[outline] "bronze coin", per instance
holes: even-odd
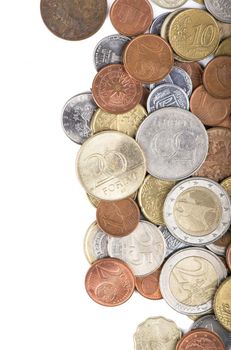
[[[73,41],[80,40],[90,37],[98,31],[104,22],[107,12],[107,0],[79,0],[75,1],[71,0],[41,0],[41,6],[40,4],[41,15],[45,24],[51,32],[60,38]]]
[[[201,85],[194,91],[191,97],[190,102],[190,106],[191,112],[195,114],[202,122],[204,124],[208,126],[217,126],[226,119],[230,115],[231,109],[231,100],[223,99],[219,99],[212,96],[206,91],[203,85]]]
[[[86,290],[89,295],[95,302],[104,306],[117,306],[122,304],[128,300],[134,292],[135,284],[135,279],[133,274],[127,265],[123,262],[117,259],[111,258],[105,258],[96,261],[90,268],[87,273],[85,280],[85,286]]]
[[[202,77],[203,73],[203,69],[202,68],[198,62],[183,62],[175,61],[174,65],[179,67],[183,69],[187,72],[190,77],[192,81],[193,86],[193,90],[197,88],[200,84],[201,86],[203,82]]]
[[[110,12],[110,18],[113,25],[118,32],[124,35],[129,36],[134,36],[145,33],[150,26],[152,22],[153,18],[153,12],[152,7],[149,2],[150,1],[144,0],[116,0],[112,5]]]
[[[231,129],[231,116],[228,116],[223,122],[218,125],[220,127],[228,128]]]
[[[231,77],[231,57],[227,56],[219,56],[210,61],[206,67],[204,71],[203,78],[203,82],[206,89],[211,95],[218,98],[222,98],[227,99],[231,98],[231,83],[230,85]]]
[[[166,41],[160,37],[156,35],[150,34],[145,34],[137,37],[130,42],[127,46],[124,53],[124,62],[125,68],[130,75],[135,79],[143,83],[154,83],[162,80],[171,70],[174,62],[172,49]]]
[[[219,127],[215,127],[208,130],[209,144],[209,148],[207,157],[205,161],[199,170],[195,174],[194,176],[207,177],[216,181],[220,181],[230,176],[231,174],[231,129]]]
[[[95,77],[92,87],[92,91],[95,101],[99,107],[105,111],[116,114],[120,113],[124,113],[134,108],[140,101],[143,95],[143,89],[142,84],[138,82],[128,75],[128,74],[124,69],[123,65],[119,64],[113,64],[105,67],[100,70]]]
[[[178,343],[177,342],[176,350],[225,350],[224,344],[223,342],[217,334],[213,332],[206,329],[194,329],[196,330],[192,330],[182,337]]]
[[[161,271],[161,267],[157,270],[149,275],[141,277],[136,277],[135,279],[135,283],[137,291],[144,297],[154,300],[158,300],[163,298],[160,290],[159,281]]]
[[[97,207],[96,216],[97,223],[100,228],[106,233],[113,236],[122,237],[127,235],[134,231],[138,224],[140,219],[140,211],[138,206],[134,200],[130,198],[125,199],[116,201],[101,201]]]
[[[226,254],[226,262],[229,269],[231,272],[231,243],[230,243],[227,249]]]

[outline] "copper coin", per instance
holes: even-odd
[[[176,350],[225,350],[224,344],[223,342],[217,334],[213,332],[206,329],[194,329],[196,330],[192,330],[182,337],[178,343],[177,342]]]
[[[190,106],[191,112],[195,114],[201,120],[203,124],[210,126],[214,126],[218,125],[226,119],[230,115],[231,109],[231,100],[215,98],[206,91],[203,85],[201,85],[194,91],[191,97],[190,102]]]
[[[179,67],[183,69],[187,72],[190,77],[192,81],[193,86],[193,90],[197,88],[200,84],[201,86],[203,82],[202,77],[203,73],[203,69],[202,68],[198,62],[187,62],[189,63],[183,62],[175,61],[174,65]]]
[[[51,32],[62,39],[71,40],[81,40],[90,37],[98,31],[104,22],[107,12],[107,0],[80,0],[76,1],[70,0],[41,0],[41,6],[40,4],[41,15],[45,24]]]
[[[134,200],[130,198],[125,199],[116,201],[101,201],[97,207],[96,216],[98,226],[105,232],[113,236],[121,237],[130,234],[137,226],[139,222],[140,218],[140,211],[138,206]]]
[[[231,116],[228,116],[223,122],[218,125],[219,127],[223,127],[231,129]]]
[[[195,174],[195,176],[207,177],[216,181],[220,181],[230,176],[231,174],[231,130],[227,128],[217,127],[208,129],[209,144],[209,148],[207,157],[204,163],[201,167]]]
[[[226,262],[229,269],[231,272],[231,243],[230,243],[227,249],[226,254]]]
[[[150,1],[144,0],[116,0],[112,5],[110,12],[110,18],[113,25],[118,32],[124,35],[129,36],[135,36],[140,34],[145,33],[150,26],[152,22],[153,18],[153,12],[152,7],[149,2]]]
[[[91,266],[87,273],[85,280],[85,284],[86,290],[89,295],[95,302],[104,306],[117,306],[122,304],[128,300],[134,292],[135,284],[135,280],[134,276],[128,266],[123,262],[117,259],[111,258],[105,258],[97,261]]]
[[[219,98],[231,98],[231,83],[230,85],[231,77],[231,57],[227,56],[219,56],[209,62],[204,71],[203,78],[203,82],[206,89],[212,96]]]
[[[95,77],[92,87],[92,91],[95,101],[99,107],[105,111],[116,114],[120,113],[124,113],[134,108],[140,101],[143,95],[143,89],[142,84],[138,82],[128,75],[128,74],[124,69],[123,65],[119,64],[113,64],[105,67],[101,69]]]
[[[156,300],[162,299],[163,298],[160,290],[159,281],[161,271],[161,267],[159,269],[152,273],[152,274],[142,277],[136,277],[135,282],[136,288],[139,293],[143,296],[149,299]]]
[[[130,42],[127,46],[124,53],[124,62],[125,68],[130,75],[137,80],[146,83],[154,83],[163,79],[171,71],[174,62],[172,49],[166,41],[160,37],[156,35],[150,34],[144,34],[137,37]]]

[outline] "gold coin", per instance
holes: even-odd
[[[227,178],[221,182],[221,185],[226,191],[230,196],[231,198],[231,177],[229,177]]]
[[[132,137],[135,137],[138,128],[141,123],[147,115],[145,108],[139,104],[135,108],[128,112],[121,114],[112,114],[104,111],[100,109],[97,110],[93,116],[91,123],[91,129],[94,134],[103,131],[109,130],[113,130],[121,132],[126,134]]]
[[[216,56],[214,57],[221,56],[231,56],[231,37],[230,37],[226,39],[221,42],[219,46],[214,55]]]
[[[145,178],[144,182],[140,188],[138,195],[138,199],[139,205],[144,216],[150,221],[155,224],[159,225],[163,225],[165,224],[163,216],[163,208],[165,200],[167,195],[177,182],[170,181],[166,181],[160,180],[150,175]]]
[[[199,4],[204,5],[204,0],[193,0],[193,1],[198,3]]]
[[[218,289],[215,296],[214,303],[214,309],[215,315],[217,319],[221,324],[224,328],[231,332],[231,276],[224,281]]]
[[[87,196],[91,204],[96,208],[97,208],[101,200],[96,197],[92,195],[87,193]],[[134,201],[136,198],[138,193],[137,191],[132,195],[129,197],[132,198]]]
[[[172,47],[175,52],[180,56],[188,60],[196,61],[201,60],[205,58],[214,52],[218,47],[220,38],[219,33],[219,28],[217,23],[215,19],[207,12],[203,10],[199,9],[189,9],[179,13],[175,16],[171,22],[169,30],[169,40]]]
[[[220,34],[220,40],[223,40],[231,36],[231,23],[227,23],[218,21],[217,22],[219,28]]]

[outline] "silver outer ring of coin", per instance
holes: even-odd
[[[225,256],[226,254],[226,248],[221,246],[216,245],[215,243],[210,243],[212,244],[206,245],[207,248],[216,254],[220,256]]]
[[[176,0],[174,1],[170,0],[170,4],[168,0],[152,0],[152,2],[153,2],[157,5],[163,8],[169,9],[173,9],[177,8],[181,6],[187,2],[187,0]]]
[[[213,300],[210,300],[204,304],[196,306],[185,305],[177,300],[171,292],[169,281],[172,271],[176,265],[178,263],[182,260],[189,257],[197,257],[205,259],[211,263],[217,273],[218,285],[227,277],[227,271],[222,261],[213,253],[209,251],[202,248],[198,248],[190,247],[191,248],[186,248],[177,252],[170,257],[163,266],[160,276],[160,287],[161,293],[163,297],[170,307],[171,307],[176,311],[182,314],[187,315],[198,315],[203,314],[212,310],[213,306]]]
[[[229,23],[231,23],[231,4],[230,0],[221,0],[216,1],[216,2],[213,0],[204,0],[205,5],[208,11],[217,19],[222,22]],[[227,15],[224,11],[225,9],[221,4],[220,9],[213,4],[216,3],[218,6],[220,1],[224,3],[224,1],[225,1],[225,5],[229,5],[229,7],[227,10]]]
[[[189,98],[185,91],[180,87],[174,84],[165,83],[160,85],[159,85],[154,88],[149,95],[147,102],[147,109],[148,113],[151,113],[162,108],[171,107],[179,108],[187,110],[189,110]],[[174,96],[175,98],[175,103],[177,103],[177,106],[173,106],[171,103],[171,106],[165,105],[160,104],[159,102],[160,100],[163,104],[163,98],[167,98],[171,97]],[[153,99],[156,100],[154,105],[153,103]]]
[[[183,242],[197,246],[204,246],[210,243],[214,242],[223,236],[227,231],[230,225],[231,219],[231,204],[230,199],[227,193],[219,184],[212,180],[207,178],[199,177],[192,177],[181,182],[176,185],[169,193],[166,198],[164,205],[164,220],[169,230],[175,237]],[[182,194],[184,191],[196,187],[203,187],[211,191],[219,198],[222,209],[222,216],[219,224],[217,228],[211,233],[207,235],[201,237],[192,236],[182,230],[178,227],[173,213],[176,200],[180,194]]]
[[[157,178],[163,180],[171,181],[181,180],[187,178],[200,168],[207,156],[208,152],[208,134],[202,122],[193,114],[189,111],[174,107],[168,107],[156,111],[150,114],[141,124],[138,129],[136,136],[136,140],[143,150],[146,158],[147,170],[148,173]],[[186,125],[181,127],[182,130],[193,129],[194,133],[194,139],[197,138],[197,147],[194,151],[196,159],[193,165],[191,159],[187,161],[187,167],[183,167],[181,161],[181,166],[176,167],[179,162],[180,155],[176,162],[176,156],[178,156],[178,151],[184,158],[185,156],[185,150],[180,153],[181,149],[180,150],[175,148],[173,155],[175,160],[170,161],[172,157],[167,161],[165,163],[163,168],[163,156],[158,156],[158,152],[151,149],[151,144],[156,145],[157,143],[155,139],[158,135],[157,130],[157,124],[163,123],[165,116],[167,126],[161,128],[160,132],[167,132],[166,136],[162,141],[166,143],[165,138],[172,138],[173,124],[180,120],[182,124]],[[175,136],[178,135],[179,131],[178,132]]]
[[[153,21],[150,27],[149,32],[151,34],[155,34],[160,36],[160,31],[163,23],[166,18],[171,12],[167,12],[165,13],[164,13],[156,17]]]
[[[166,258],[168,257],[177,251],[181,250],[181,249],[189,247],[189,245],[184,242],[182,242],[172,235],[166,226],[159,226],[159,228],[163,235],[165,239],[166,243]]]
[[[150,274],[158,269],[162,264],[165,258],[166,254],[166,243],[164,238],[161,232],[158,227],[153,224],[149,222],[141,219],[137,227],[130,235],[123,237],[114,237],[110,236],[108,242],[108,252],[110,257],[118,258],[126,263],[130,268],[135,276],[145,276]],[[150,234],[147,230],[147,226],[149,227],[152,235],[152,240],[154,235],[158,235],[158,238],[162,246],[162,250],[159,249],[161,248],[156,246],[155,258],[159,253],[158,257],[158,261],[159,262],[155,261],[155,266],[153,266],[153,262],[150,264],[150,254],[155,253],[152,246],[152,250],[148,249],[147,240],[143,243],[142,241],[138,241],[136,237],[140,235],[140,229],[144,230],[144,231],[148,239],[148,232],[150,236]],[[129,245],[129,252],[125,252],[125,254],[122,253],[128,243]],[[131,263],[131,259],[133,253],[135,257],[135,263]],[[137,253],[136,248],[141,246],[142,250]],[[138,265],[138,259],[142,262]]]
[[[93,115],[98,108],[94,101],[93,97],[91,92],[85,92],[74,96],[67,101],[63,108],[61,116],[61,121],[62,127],[65,133],[68,137],[70,139],[74,142],[81,145],[91,136],[92,132],[90,127],[90,123]],[[74,108],[73,107],[79,105],[82,120],[74,116],[69,110]],[[80,109],[84,106],[86,110]],[[79,123],[79,128],[77,127]]]
[[[86,233],[84,240],[84,249],[85,255],[89,263],[91,264],[97,260],[100,259],[108,257],[108,251],[107,247],[108,243],[108,235],[101,230],[95,221],[91,224]]]
[[[115,35],[110,35],[106,37],[105,37],[99,41],[94,50],[93,59],[94,57],[94,64],[97,71],[98,71],[104,67],[109,64],[117,64],[122,63],[123,59],[122,57],[123,51],[125,47],[131,40],[130,38],[119,34],[113,34]],[[111,42],[113,42],[114,41],[115,45],[117,42],[117,51],[119,51],[119,54],[115,55],[118,57],[112,57],[106,62],[100,63],[97,59],[97,55],[101,52],[102,48],[100,49],[101,46],[106,47],[104,46],[108,47]]]

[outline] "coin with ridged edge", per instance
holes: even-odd
[[[168,257],[177,251],[181,250],[180,249],[186,248],[190,245],[186,243],[179,240],[171,234],[171,233],[166,226],[159,226],[159,228],[163,235],[165,239],[166,243],[166,258]]]
[[[224,328],[231,332],[231,277],[229,277],[220,285],[216,293],[214,300],[214,309],[215,315],[217,319],[221,324]]]

